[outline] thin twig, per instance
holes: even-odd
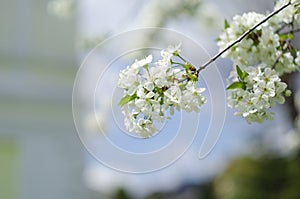
[[[291,43],[291,39],[286,40],[283,42],[285,42],[283,47],[282,50],[282,51],[275,61],[272,67],[273,68],[275,68],[277,64],[278,64],[280,59],[284,54],[285,51],[292,45]],[[294,19],[295,19],[293,15],[292,23],[291,21],[288,25],[290,30],[288,31],[290,32],[284,33],[280,33],[283,34],[293,34],[294,29],[295,31],[294,26]]]
[[[295,29],[291,31],[292,33],[299,32],[300,32],[300,27],[299,29]]]
[[[186,63],[187,63],[187,60],[182,57],[181,55],[177,54],[176,56],[180,58],[180,59]]]
[[[279,34],[284,34],[293,33],[300,32],[300,28],[291,30],[281,33]]]
[[[244,33],[237,39],[229,45],[224,49],[214,56],[208,61],[203,65],[197,69],[196,73],[199,74],[201,70],[205,69],[205,68],[217,59],[224,53],[234,46],[235,45],[240,42],[253,31],[258,27],[280,12],[290,5],[291,5],[291,0],[289,2],[278,9],[272,12],[268,15],[261,21],[257,24],[253,26],[253,27],[249,29]]]
[[[271,68],[274,69],[279,62],[280,58],[283,56],[283,52],[280,53],[280,54],[276,59],[274,63]]]

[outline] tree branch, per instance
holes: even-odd
[[[258,27],[267,21],[275,15],[282,11],[283,10],[287,7],[291,5],[291,0],[289,2],[278,9],[272,12],[268,15],[261,21],[255,25],[251,28],[249,29],[233,42],[224,49],[214,56],[208,61],[200,67],[197,69],[196,73],[197,75],[201,72],[200,71],[204,69],[213,62],[217,59],[223,54],[238,43],[240,42],[253,31]]]

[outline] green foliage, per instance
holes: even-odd
[[[236,70],[238,75],[239,81],[234,82],[227,87],[226,89],[228,90],[235,89],[239,88],[245,90],[246,88],[246,83],[244,82],[245,78],[249,75],[248,74],[246,71],[242,71],[238,65],[236,65]]]
[[[245,79],[248,75],[249,74],[245,71],[242,71],[238,65],[236,65],[236,68],[238,76],[240,80],[240,81],[244,81]]]
[[[246,89],[246,86],[244,82],[234,82],[231,84],[226,88],[227,90],[240,88],[244,90]]]
[[[116,190],[112,197],[112,199],[130,199],[130,198],[124,189],[120,188],[121,189]]]
[[[233,160],[225,170],[222,175],[217,178],[214,183],[214,188],[217,199],[288,199],[295,199],[300,198],[300,166],[299,159],[276,158],[266,157],[259,159],[255,159],[247,157]]]
[[[292,40],[294,36],[293,35],[292,33],[287,33],[289,34],[279,34],[279,37],[280,41],[291,40]]]
[[[230,27],[230,26],[227,20],[225,18],[224,23],[224,28],[225,30]]]
[[[136,94],[132,95],[133,96],[128,95],[124,96],[119,102],[118,104],[119,106],[123,106],[129,102],[133,100],[137,97]]]

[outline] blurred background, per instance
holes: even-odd
[[[164,1],[154,0],[149,1],[141,0],[126,1],[114,0],[4,0],[0,2],[0,120],[0,198],[7,199],[116,199],[139,198],[236,199],[275,199],[300,199],[300,122],[298,115],[300,109],[299,74],[293,74],[282,77],[289,85],[294,94],[284,105],[275,107],[275,119],[260,125],[249,125],[243,120],[233,116],[233,111],[228,109],[226,120],[221,137],[213,151],[203,161],[197,158],[199,146],[205,136],[199,133],[192,146],[182,158],[167,168],[160,171],[142,175],[120,173],[104,166],[98,162],[86,151],[77,134],[72,115],[72,90],[77,71],[86,54],[97,44],[107,38],[124,31],[146,27],[165,27],[183,33],[199,43],[212,55],[218,51],[215,40],[222,31],[224,18],[230,19],[236,14],[251,11],[264,13],[272,10],[274,1],[246,0],[168,0]],[[231,62],[220,58],[216,63],[222,73],[225,82],[231,68]],[[144,43],[159,42],[159,37],[153,35]],[[93,128],[94,123],[87,117],[88,127]],[[295,46],[300,47],[299,39],[295,39]],[[104,117],[104,123],[110,123]]]

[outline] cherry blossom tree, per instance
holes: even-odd
[[[118,86],[124,90],[124,95],[119,104],[125,117],[124,122],[127,129],[143,137],[149,137],[158,131],[157,124],[171,118],[175,111],[183,110],[189,112],[195,111],[199,112],[201,106],[207,101],[202,94],[206,88],[197,87],[200,72],[221,56],[232,60],[233,68],[227,80],[228,106],[236,110],[235,115],[243,117],[249,123],[256,122],[260,123],[273,118],[270,108],[277,104],[283,104],[286,97],[291,95],[291,91],[281,77],[286,74],[298,71],[300,67],[300,52],[293,46],[292,42],[299,27],[300,21],[300,0],[281,0],[276,3],[273,12],[264,15],[252,12],[234,16],[231,23],[225,20],[224,25],[224,31],[219,37],[217,43],[220,49],[218,53],[204,64],[199,67],[194,66],[185,58],[181,54],[180,45],[171,46],[161,51],[161,58],[154,62],[152,54],[141,60],[137,60],[132,64],[120,72]]]

